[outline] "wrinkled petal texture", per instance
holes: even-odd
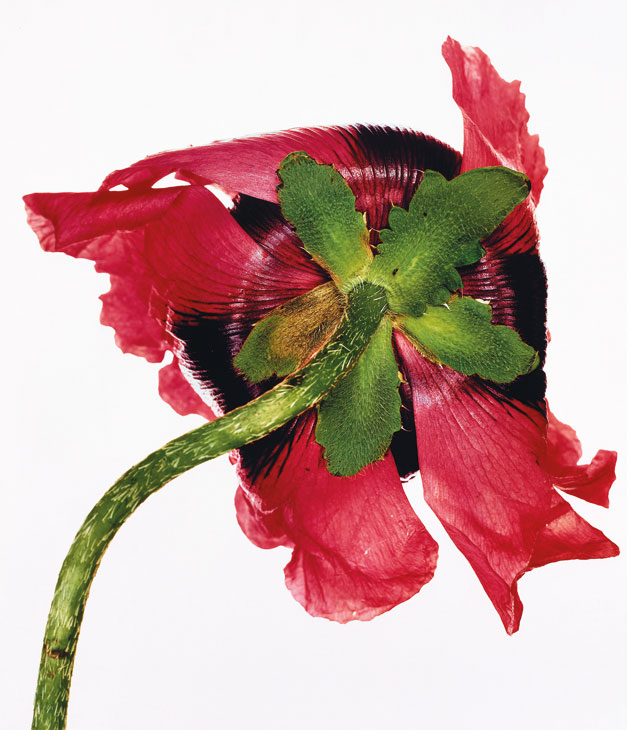
[[[159,372],[159,393],[163,400],[167,403],[180,415],[198,414],[209,420],[213,420],[215,415],[212,409],[208,407],[196,392],[182,372],[179,362],[175,355],[173,362],[161,368]]]
[[[548,421],[547,436],[547,450],[541,462],[542,466],[552,477],[552,482],[563,491],[600,506],[609,507],[609,491],[615,479],[615,467],[617,459],[617,453],[613,451],[599,450],[590,464],[578,464],[582,454],[581,444],[573,428],[559,421],[550,410],[547,410]]]
[[[301,149],[321,163],[334,164],[347,181],[372,230],[371,243],[376,246],[392,205],[408,206],[426,168],[440,171],[447,179],[474,167],[504,164],[529,175],[533,193],[483,243],[487,253],[480,262],[461,271],[465,294],[491,303],[494,323],[512,327],[545,358],[546,282],[534,214],[547,168],[538,138],[527,133],[528,116],[519,83],[503,81],[483,53],[448,39],[442,50],[453,75],[453,95],[464,115],[464,159],[445,145],[415,132],[376,127],[301,129],[156,155],[110,175],[96,193],[35,194],[25,198],[31,223],[45,249],[95,261],[97,270],[111,275],[111,290],[103,296],[102,323],[114,328],[119,348],[158,363],[171,351],[174,359],[160,370],[159,393],[179,414],[198,413],[207,419],[248,402],[275,383],[250,385],[231,364],[254,323],[275,307],[323,283],[329,276],[313,262],[283,217],[276,196],[278,163],[289,153]],[[589,465],[578,465],[582,451],[574,431],[547,413],[543,368],[503,386],[464,376],[426,361],[400,334],[394,344],[406,381],[401,384],[403,430],[395,435],[388,457],[348,479],[330,476],[314,436],[314,410],[234,454],[241,485],[236,497],[238,519],[249,538],[260,547],[287,546],[294,551],[285,576],[291,592],[310,613],[340,621],[371,618],[415,594],[433,575],[438,549],[407,502],[399,480],[421,469],[426,499],[474,569],[510,633],[517,629],[522,609],[516,583],[526,570],[562,559],[604,557],[617,554],[617,547],[579,516],[553,487],[603,506],[614,478],[615,452],[600,451]],[[151,185],[172,172],[188,185],[156,189]],[[205,186],[218,186],[232,198],[230,210]]]
[[[528,114],[517,82],[507,83],[498,74],[480,48],[464,47],[450,38],[443,44],[443,54],[452,72],[454,98],[462,112],[464,128],[464,148],[461,171],[489,165],[504,165],[529,175],[537,203],[546,171],[543,151],[536,136],[530,136],[527,131]],[[517,207],[483,244],[487,254],[478,263],[462,271],[463,294],[490,302],[493,312],[493,323],[515,328],[524,340],[538,351],[543,365],[546,346],[546,279],[544,267],[538,255],[538,233],[531,204],[523,203]],[[542,411],[545,388],[545,375],[539,367],[533,373],[503,386],[485,384],[496,395],[519,400]]]
[[[562,559],[616,556],[619,548],[577,515],[552,487],[554,483],[576,495],[602,504],[613,478],[613,454],[601,451],[590,466],[576,466],[581,453],[572,429],[547,422],[544,373],[540,369],[505,386],[462,375],[423,359],[401,335],[396,335],[396,345],[413,398],[420,468],[426,499],[461,552],[471,564],[509,633],[517,631],[523,607],[517,593],[517,580],[531,568]],[[449,38],[442,49],[453,74],[454,97],[462,111],[464,122],[464,149],[462,171],[485,165],[503,164],[528,174],[532,181],[535,203],[539,197],[546,168],[538,139],[527,134],[527,115],[519,86],[502,80],[479,49],[464,49]],[[493,323],[511,326],[544,357],[546,344],[545,320],[546,288],[544,269],[537,253],[538,237],[531,204],[519,206],[484,244],[487,254],[480,262],[462,271],[464,294],[489,301],[493,308]]]
[[[442,47],[444,57],[451,70],[453,82],[453,96],[462,113],[464,128],[464,147],[461,171],[492,165],[503,165],[527,174],[532,184],[531,196],[513,211],[495,233],[483,243],[489,254],[534,252],[537,248],[538,238],[533,209],[538,203],[547,169],[537,135],[529,135],[527,128],[529,116],[525,106],[525,97],[520,92],[520,82],[505,82],[492,66],[488,57],[478,48],[461,46],[449,37]]]
[[[505,400],[488,391],[477,378],[468,378],[447,368],[442,368],[422,358],[408,341],[399,334],[397,343],[414,396],[414,410],[418,431],[418,451],[425,497],[458,548],[466,556],[499,614],[508,633],[518,630],[522,609],[517,589],[518,579],[528,570],[557,560],[609,557],[618,554],[618,548],[601,533],[587,523],[553,490],[551,477],[537,462],[546,447],[544,437],[545,420],[543,414],[519,402]]]
[[[314,441],[315,415],[311,410],[292,424],[289,442],[255,474],[254,488],[245,473],[236,500],[239,524],[254,543],[265,548],[283,545],[294,548],[292,558],[285,570],[287,586],[309,613],[344,623],[352,619],[368,620],[414,595],[433,575],[437,558],[437,546],[411,508],[405,495],[391,453],[383,460],[367,467],[354,477],[335,477],[325,467],[322,448]]]
[[[493,67],[488,57],[480,48],[464,47],[449,37],[442,47],[444,57],[451,70],[453,79],[453,98],[461,109],[464,121],[464,147],[462,171],[484,166],[501,165],[525,172],[532,182],[531,196],[534,204],[538,203],[547,171],[544,152],[539,143],[539,135],[530,135],[527,128],[529,116],[525,106],[525,97],[520,91],[520,81],[505,82]]]
[[[103,322],[115,327],[117,343],[125,350],[158,362],[171,349],[176,359],[160,372],[160,395],[181,414],[196,412],[210,418],[212,414],[181,374],[181,363],[218,413],[242,405],[273,384],[251,385],[234,370],[232,360],[253,325],[270,309],[322,283],[328,276],[309,258],[275,202],[276,168],[286,153],[302,148],[323,163],[334,163],[349,183],[373,231],[373,244],[378,243],[377,229],[385,226],[391,205],[408,205],[425,169],[437,169],[449,179],[459,172],[460,156],[446,146],[420,134],[391,129],[357,127],[344,129],[306,130],[226,143],[153,158],[112,176],[97,194],[30,195],[25,201],[44,248],[94,260],[98,270],[111,273],[112,289],[103,302]],[[437,547],[407,503],[396,468],[406,475],[418,469],[411,408],[404,409],[406,428],[397,438],[393,454],[348,482],[329,475],[313,434],[313,414],[306,415],[265,438],[242,449],[234,456],[244,489],[237,498],[240,520],[251,540],[265,546],[288,545],[295,550],[285,576],[290,589],[310,613],[341,621],[370,618],[415,594],[434,573]],[[151,183],[173,171],[193,185],[162,189],[150,188]],[[229,212],[205,186],[207,182],[232,191],[235,203]],[[130,187],[125,191],[106,189],[122,183]]]
[[[172,172],[182,179],[199,184],[216,183],[226,190],[278,204],[276,189],[279,183],[276,172],[282,159],[292,151],[303,151],[321,163],[334,165],[357,195],[357,208],[364,211],[376,205],[382,211],[392,203],[399,205],[408,203],[426,165],[437,170],[459,163],[457,155],[448,147],[424,135],[386,128],[360,126],[295,129],[268,135],[217,142],[207,146],[159,154],[138,162],[128,168],[114,172],[105,179],[101,189],[108,190],[122,184],[132,189],[144,189]],[[370,225],[380,229],[381,221],[374,215]]]
[[[153,362],[160,362],[169,349],[186,361],[186,342],[179,335],[200,321],[210,323],[209,328],[218,320],[228,320],[232,329],[248,332],[253,323],[275,306],[315,286],[323,280],[322,274],[296,244],[269,252],[250,238],[213,194],[203,186],[182,186],[175,188],[137,191],[66,194],[37,194],[26,197],[30,221],[44,248],[95,261],[97,270],[111,274],[112,290],[103,296],[102,322],[115,328],[117,343],[123,351],[142,356]],[[192,407],[193,394],[172,378],[170,369],[160,380],[162,394],[178,412],[194,410],[206,416],[206,408],[199,397]],[[223,368],[224,355],[219,342],[208,342],[204,351],[204,368]],[[210,382],[206,384],[207,396],[216,398],[219,409],[225,406],[220,394]]]
[[[327,280],[327,275],[311,259],[279,212],[281,208],[258,198],[276,199],[277,167],[284,154],[302,146],[322,163],[334,162],[357,196],[357,208],[366,212],[373,229],[384,227],[391,204],[407,205],[426,168],[438,170],[450,178],[459,172],[459,155],[443,144],[419,134],[392,129],[351,127],[343,128],[298,130],[158,155],[110,176],[98,193],[30,195],[26,199],[30,221],[45,249],[94,260],[97,270],[111,274],[111,291],[103,296],[102,322],[116,330],[116,343],[124,350],[158,363],[169,349],[177,352],[187,371],[191,371],[219,412],[240,406],[263,389],[249,384],[232,368],[232,359],[253,326],[267,311]],[[238,193],[233,210],[229,213],[203,184],[212,183]],[[149,185],[176,169],[182,178],[196,185],[152,190]],[[415,457],[409,457],[404,472],[416,471]],[[272,194],[266,195],[257,181],[267,180]],[[131,188],[126,191],[108,191],[122,182]],[[167,395],[167,379],[161,378],[162,395]],[[176,389],[165,399],[174,405]],[[182,403],[176,411],[189,410],[189,403]]]
[[[367,213],[369,223],[377,228],[386,224],[391,204],[407,205],[421,178],[422,169],[437,168],[450,179],[459,170],[459,156],[449,148],[419,134],[391,129],[357,127],[327,130],[328,140],[323,148],[307,148],[309,152],[317,154],[320,162],[333,161],[348,181],[357,199],[357,207]],[[241,318],[235,323],[227,317],[205,318],[179,323],[176,328],[179,339],[185,343],[185,359],[197,377],[221,393],[224,407],[228,409],[241,405],[257,395],[267,386],[251,386],[233,368],[231,363],[257,317]],[[243,230],[267,252],[293,251],[303,257],[300,266],[308,266],[319,277],[310,280],[304,289],[311,288],[326,279],[327,275],[315,266],[308,255],[303,253],[299,240],[283,218],[277,204],[242,194],[237,197],[231,215]],[[392,446],[400,472],[405,475],[417,470],[415,440],[410,410],[405,410],[408,429],[400,433]],[[282,430],[262,442],[242,450],[244,465],[254,471],[256,462],[285,436]],[[270,158],[266,165],[276,165],[273,137],[237,141],[238,149],[263,149],[262,161]],[[323,130],[308,130],[308,136],[315,140],[323,139]],[[272,174],[276,185],[276,172],[268,167],[263,174]],[[336,146],[332,155],[328,150],[332,141]],[[213,362],[220,362],[220,369],[211,366]],[[217,182],[225,184],[224,177],[218,177]],[[242,179],[247,179],[245,171],[241,171]]]

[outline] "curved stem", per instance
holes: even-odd
[[[61,568],[45,631],[32,726],[33,730],[62,730],[66,727],[67,709],[72,671],[83,613],[91,584],[106,549],[120,527],[145,499],[180,474],[202,463],[264,436],[316,404],[353,365],[367,346],[387,307],[385,297],[380,287],[362,283],[351,292],[345,317],[333,338],[310,363],[269,391],[247,404],[170,442],[127,471],[106,493],[89,514],[78,533]]]

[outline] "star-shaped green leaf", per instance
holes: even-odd
[[[316,441],[323,446],[329,472],[348,477],[385,456],[395,432],[401,428],[398,368],[391,342],[392,326],[400,328],[426,358],[466,374],[506,383],[538,366],[538,354],[511,328],[491,323],[492,310],[488,303],[452,295],[462,284],[457,268],[474,263],[486,253],[480,244],[530,192],[528,177],[502,167],[474,169],[449,182],[441,174],[427,170],[408,210],[394,208],[390,214],[390,228],[382,231],[378,255],[373,257],[365,217],[355,209],[355,196],[339,173],[332,166],[319,164],[304,152],[294,152],[284,159],[278,171],[281,183],[277,191],[283,214],[294,227],[307,252],[330,273],[332,281],[277,308],[257,323],[236,357],[235,365],[252,382],[288,375],[304,365],[327,342],[342,320],[347,326],[347,333],[358,331],[362,309],[354,310],[346,323],[346,302],[369,287],[363,306],[366,314],[370,305],[387,312],[360,358],[335,384],[319,404]],[[347,345],[344,340],[336,345],[343,352]]]
[[[274,376],[283,377],[293,372],[303,365],[313,354],[323,346],[337,328],[344,312],[345,299],[332,282],[328,282],[274,309],[255,325],[239,352],[234,359],[234,364],[246,377],[250,382],[257,383]]]
[[[462,283],[456,268],[474,263],[485,254],[480,244],[528,194],[530,189],[529,179],[523,174],[503,167],[488,167],[468,171],[449,182],[439,173],[427,169],[408,210],[398,207],[392,209],[389,216],[389,229],[380,231],[381,245],[368,274],[368,280],[386,287],[391,311],[418,316],[424,314],[427,305],[440,305],[448,301],[451,293],[460,288]]]
[[[506,326],[491,324],[492,310],[489,304],[467,297],[454,297],[448,305],[434,307],[427,305],[425,313],[419,317],[398,317],[400,328],[424,356],[435,362],[443,364],[465,375],[478,375],[485,379],[501,383],[511,382],[518,376],[531,372],[539,363],[538,353],[531,347],[524,343],[516,331]]]
[[[278,175],[282,183],[277,190],[283,214],[294,227],[305,248],[317,262],[328,271],[339,288],[345,288],[365,273],[373,257],[369,244],[369,233],[362,214],[355,210],[356,199],[345,180],[332,166],[319,164],[304,152],[293,152],[280,163]]]
[[[393,434],[401,428],[398,368],[391,342],[392,325],[387,316],[379,326],[368,347],[349,373],[336,384],[319,406],[316,441],[324,447],[328,470],[334,475],[345,476],[354,475],[367,465],[383,458],[389,447]]]

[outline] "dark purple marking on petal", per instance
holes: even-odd
[[[408,374],[405,370],[402,359],[396,346],[394,344],[395,354],[403,380],[399,388],[399,392],[401,399],[401,430],[395,433],[390,447],[401,479],[406,480],[413,476],[419,469],[416,428],[411,389],[408,382]]]
[[[295,597],[311,614],[342,622],[353,620],[369,620],[414,595],[432,577],[437,557],[437,546],[413,511],[402,488],[394,463],[389,454],[382,460],[368,466],[352,477],[333,477],[327,470],[321,447],[315,441],[315,415],[310,411],[296,419],[291,441],[277,454],[273,466],[258,474],[253,483],[247,473],[240,470],[242,489],[237,496],[238,520],[243,530],[256,545],[267,548],[283,545],[295,549],[285,572],[287,585]]]
[[[461,270],[464,295],[486,300],[491,304],[493,312],[493,323],[509,326],[518,331],[524,341],[539,352],[541,360],[541,366],[531,373],[520,377],[511,383],[500,384],[478,380],[494,395],[507,399],[514,399],[543,412],[546,380],[542,366],[546,349],[546,276],[543,263],[535,252],[508,256],[492,255],[489,251],[486,256],[474,265]]]
[[[334,164],[356,195],[358,209],[365,212],[370,226],[377,229],[385,226],[391,205],[408,206],[425,169],[435,169],[449,179],[458,173],[461,161],[458,153],[434,139],[409,131],[378,127],[359,126],[335,131],[345,144],[341,162],[335,159]],[[275,379],[256,386],[247,383],[231,364],[253,325],[271,308],[268,292],[259,294],[250,287],[246,292],[248,303],[246,310],[228,318],[188,317],[172,324],[172,332],[182,344],[184,360],[195,378],[199,379],[225,411],[239,406],[273,386]],[[260,258],[259,266],[270,266],[269,261],[278,260],[282,266],[293,266],[300,282],[311,279],[311,288],[328,279],[328,274],[315,264],[282,214],[278,204],[241,194],[236,197],[231,215],[238,224],[263,250],[266,256]],[[252,477],[273,466],[273,458],[284,440],[292,437],[294,428],[288,425],[258,442],[241,448],[241,468]],[[394,436],[391,447],[401,477],[408,477],[418,470],[415,430],[410,395],[404,397],[403,429]],[[290,287],[290,281],[277,282],[273,307],[304,292]],[[378,243],[378,229],[372,233],[372,244]],[[258,298],[260,306],[252,306]]]
[[[435,139],[426,135],[406,130],[378,126],[356,125],[357,136],[350,130],[339,130],[354,152],[355,162],[350,164],[336,162],[335,166],[345,179],[356,196],[356,209],[366,213],[369,227],[377,231],[387,226],[389,211],[392,206],[408,206],[426,169],[437,170],[449,180],[459,173],[461,162],[459,153]]]

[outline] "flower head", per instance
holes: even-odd
[[[397,328],[372,358],[372,367],[400,369],[402,380],[389,385],[404,407],[381,456],[349,476],[339,476],[341,468],[329,470],[316,425],[321,416],[331,424],[328,401],[234,455],[241,484],[236,495],[238,521],[249,538],[260,547],[288,546],[294,551],[285,571],[288,588],[310,613],[340,621],[372,618],[414,595],[434,574],[438,548],[408,503],[401,481],[420,469],[426,500],[475,571],[509,633],[517,630],[522,609],[516,582],[528,570],[557,560],[616,556],[619,548],[577,514],[554,487],[606,507],[617,454],[601,450],[589,466],[577,465],[582,452],[574,431],[555,419],[546,406],[544,373],[546,285],[534,215],[547,167],[537,137],[527,134],[527,114],[518,83],[504,83],[479,49],[463,49],[449,38],[443,52],[453,74],[453,94],[464,116],[464,155],[429,137],[410,131],[376,127],[302,129],[156,155],[110,175],[96,193],[35,194],[26,197],[30,221],[45,249],[91,259],[111,277],[111,291],[103,296],[102,323],[114,327],[119,348],[158,363],[171,351],[174,359],[160,371],[160,393],[180,414],[198,413],[208,418],[241,405],[271,386],[289,360],[280,350],[270,370],[253,377],[245,355],[253,327],[277,307],[297,309],[302,327],[318,312],[305,340],[326,337],[342,308],[330,280],[341,290],[345,277],[341,261],[332,265],[304,245],[277,197],[278,171],[283,159],[296,152],[335,168],[351,190],[365,227],[355,222],[357,239],[363,238],[363,256],[347,274],[365,271],[385,234],[392,206],[408,207],[429,169],[449,180],[476,168],[502,165],[527,175],[532,191],[482,243],[481,253],[457,263],[465,301],[482,300],[493,321],[539,355],[510,376],[485,375],[474,363],[448,366],[422,324]],[[308,355],[302,339],[284,329],[278,340],[290,340],[289,354]],[[173,171],[186,185],[154,189],[153,184]],[[404,300],[401,286],[394,296],[418,316],[429,302]],[[392,397],[366,415],[366,426],[390,405]],[[468,305],[455,298],[450,307],[459,311]],[[219,189],[230,198],[230,206],[220,202]],[[384,269],[382,248],[373,259]]]

